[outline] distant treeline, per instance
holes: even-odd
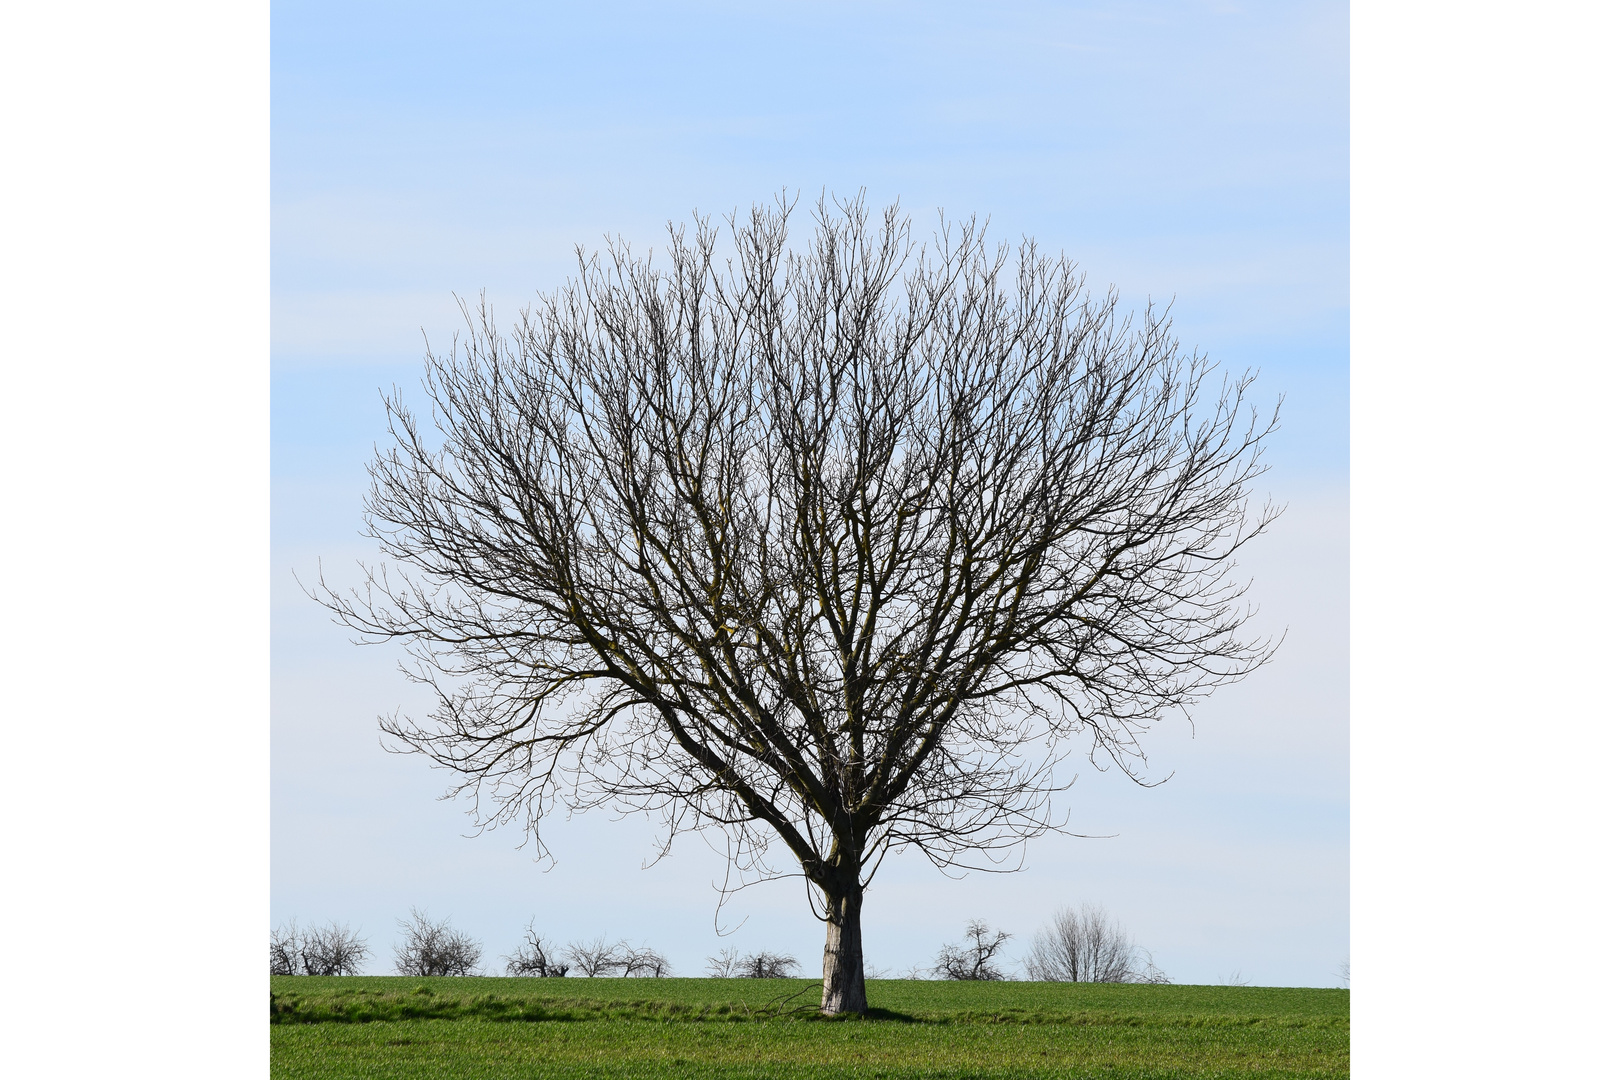
[[[1118,983],[1167,983],[1171,980],[1103,909],[1085,904],[1080,909],[1062,908],[1031,938],[1031,947],[1021,963],[1024,976],[1033,981]],[[667,977],[675,974],[667,957],[655,949],[605,937],[556,946],[530,921],[516,950],[500,957],[507,976],[546,977]],[[273,930],[270,942],[271,975],[355,976],[373,953],[368,943],[347,925],[334,922],[302,929],[294,919]],[[496,973],[483,969],[484,944],[453,927],[449,919],[435,920],[415,908],[400,922],[401,938],[393,947],[395,973],[410,976],[464,976]],[[963,942],[943,944],[932,966],[918,965],[901,974],[901,978],[997,981],[1017,977],[1000,955],[1013,935],[975,919],[968,924]],[[803,967],[793,955],[767,950],[746,953],[729,947],[706,961],[708,978],[788,978],[799,974]],[[868,971],[868,977],[881,977],[888,972]]]

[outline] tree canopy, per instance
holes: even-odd
[[[468,335],[425,362],[430,415],[418,416],[397,390],[387,402],[391,439],[374,460],[366,522],[387,558],[358,591],[322,595],[346,623],[371,638],[405,640],[438,704],[429,716],[383,721],[398,741],[453,772],[485,824],[520,819],[540,837],[547,812],[607,805],[659,814],[671,831],[718,829],[743,874],[769,873],[768,848],[790,851],[829,925],[823,1008],[864,1010],[859,919],[861,892],[886,851],[909,846],[943,866],[975,865],[1050,828],[1056,765],[1068,740],[1081,735],[1095,756],[1141,778],[1141,733],[1264,661],[1270,646],[1248,638],[1234,556],[1276,513],[1249,500],[1275,414],[1248,405],[1249,376],[1223,377],[1204,355],[1182,350],[1162,312],[1122,315],[1115,294],[1093,297],[1068,259],[990,245],[972,220],[919,243],[895,207],[873,216],[858,202],[817,205],[808,247],[789,246],[790,205],[779,203],[730,220],[728,254],[708,221],[671,229],[666,265],[636,255],[621,240],[602,256],[580,253],[578,276],[502,328],[487,305],[466,309]]]

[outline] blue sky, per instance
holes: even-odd
[[[886,864],[866,908],[866,944],[873,966],[898,971],[925,962],[974,915],[1015,932],[1015,952],[1057,904],[1098,901],[1118,915],[1177,982],[1213,982],[1239,969],[1255,983],[1329,986],[1348,949],[1346,542],[1348,291],[1347,11],[1343,3],[576,5],[276,3],[272,22],[273,916],[358,923],[385,962],[395,919],[414,904],[451,917],[503,952],[531,915],[557,939],[618,935],[660,946],[686,975],[723,944],[786,949],[813,961],[821,935],[797,888],[767,885],[735,898],[717,917],[735,936],[715,938],[718,857],[693,840],[651,870],[653,827],[637,819],[559,821],[551,838],[560,864],[542,875],[514,832],[463,838],[468,823],[422,760],[383,754],[374,717],[420,701],[381,649],[356,649],[296,587],[321,559],[338,574],[369,553],[357,535],[365,462],[382,429],[378,387],[413,383],[425,337],[441,347],[457,325],[453,294],[487,293],[505,313],[569,274],[575,245],[598,246],[605,232],[656,247],[665,220],[726,212],[780,192],[866,191],[874,202],[897,200],[924,228],[937,212],[989,215],[991,235],[1062,250],[1132,307],[1172,299],[1181,338],[1231,367],[1259,367],[1263,391],[1288,398],[1265,489],[1291,509],[1248,560],[1264,626],[1290,635],[1275,664],[1198,710],[1196,734],[1169,720],[1146,746],[1166,784],[1147,791],[1087,770],[1065,801],[1077,828],[1111,839],[1049,838],[1031,846],[1024,874],[945,880],[923,864]]]

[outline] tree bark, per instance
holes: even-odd
[[[821,1011],[828,1015],[865,1012],[867,1008],[860,920],[862,891],[858,868],[851,873],[838,875],[831,887],[824,887],[828,908],[827,934],[823,963],[823,992]]]

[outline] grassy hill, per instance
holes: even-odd
[[[387,977],[332,978],[272,977],[271,1074],[277,1078],[550,1078],[827,1078],[1090,1077],[1131,1080],[1348,1077],[1349,995],[1345,990],[872,980],[867,985],[872,1012],[865,1018],[829,1020],[818,1015],[819,982],[811,980],[411,978]]]

